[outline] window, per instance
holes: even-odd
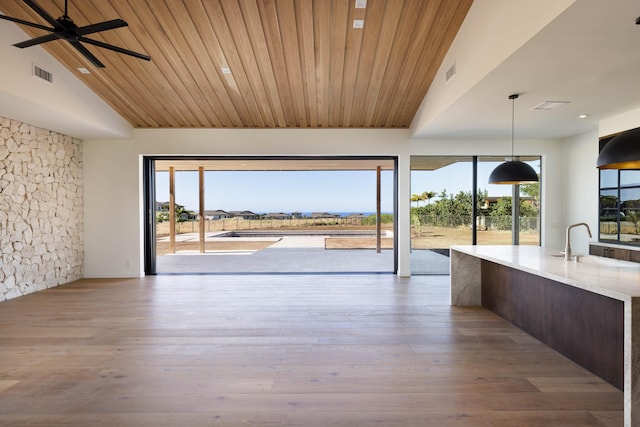
[[[479,244],[486,245],[540,245],[540,183],[517,186],[488,184],[489,175],[494,168],[505,161],[505,157],[471,156],[411,156],[411,274],[449,274],[449,246]],[[542,160],[538,155],[519,158],[540,172]],[[519,203],[518,216],[514,221],[512,203],[514,197]],[[476,201],[475,210],[473,204],[474,197]]]
[[[521,245],[540,245],[540,183],[526,184],[516,186],[500,184],[487,184],[491,172],[504,161],[504,157],[490,157],[479,157],[478,170],[478,185],[480,189],[485,188],[484,201],[479,212],[477,243],[483,245],[509,245],[515,242]],[[541,160],[539,156],[522,156],[518,159],[528,164],[537,171],[540,178]],[[519,217],[514,225],[513,210],[513,202],[514,196],[519,202]],[[515,227],[518,231],[516,236],[512,235]],[[519,191],[514,194],[515,190]]]
[[[599,241],[613,243],[640,246],[640,170],[610,170],[600,170],[599,201]]]

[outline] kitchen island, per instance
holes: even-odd
[[[495,312],[499,315],[624,391],[625,426],[640,426],[640,264],[590,256],[582,257],[577,261],[565,261],[559,251],[535,246],[452,246],[451,251],[451,305],[481,305]]]

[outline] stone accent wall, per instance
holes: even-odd
[[[83,274],[83,217],[82,148],[80,140],[9,119],[0,117],[0,301],[60,285],[81,278]]]

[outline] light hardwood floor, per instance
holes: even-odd
[[[83,280],[35,294],[0,303],[0,425],[25,426],[382,426],[622,426],[622,393],[483,308],[450,307],[448,303],[448,276],[399,278],[389,274],[329,275],[273,275],[156,276],[139,279]]]

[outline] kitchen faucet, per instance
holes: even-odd
[[[570,233],[571,229],[580,226],[585,226],[587,229],[589,237],[591,238],[592,236],[589,225],[584,222],[579,223],[573,224],[567,227],[566,232],[565,258],[565,260],[569,261],[572,257],[571,253],[570,238]]]

